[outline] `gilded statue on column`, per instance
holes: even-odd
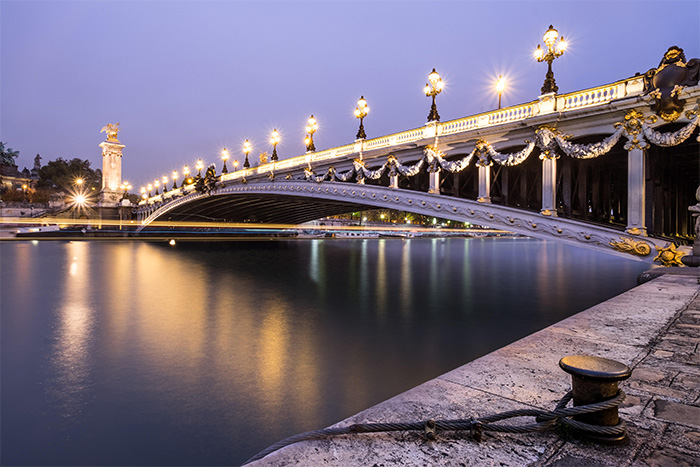
[[[117,135],[119,131],[119,123],[113,124],[110,123],[103,127],[100,132],[102,133],[103,132],[107,134],[107,141],[114,142],[119,142],[117,138]]]

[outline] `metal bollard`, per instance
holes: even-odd
[[[631,377],[631,370],[628,366],[616,361],[604,358],[581,355],[563,357],[558,364],[566,372],[572,375],[572,383],[574,407],[604,401],[615,397],[618,392],[618,382]],[[592,425],[605,426],[616,426],[619,422],[618,407],[601,411],[573,416],[575,420]],[[611,445],[627,444],[628,438],[626,432],[621,435],[610,435],[587,433],[580,433],[585,437],[592,441],[602,444]]]

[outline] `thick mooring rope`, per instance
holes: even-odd
[[[585,405],[565,408],[574,395],[570,390],[560,401],[554,410],[524,409],[509,411],[477,418],[446,420],[429,420],[421,422],[373,423],[355,424],[345,427],[321,429],[298,434],[278,442],[262,451],[247,461],[244,465],[263,458],[269,454],[289,445],[303,441],[322,439],[338,435],[381,432],[408,431],[424,431],[429,439],[436,439],[437,431],[468,431],[471,438],[479,442],[483,432],[524,433],[543,431],[550,429],[558,423],[569,426],[583,432],[607,435],[622,435],[627,432],[623,420],[613,426],[602,426],[586,424],[569,418],[577,415],[596,412],[617,407],[625,400],[626,395],[621,389],[615,397],[601,402]],[[535,417],[536,423],[524,425],[499,425],[494,423],[502,420],[525,416]]]

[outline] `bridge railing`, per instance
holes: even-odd
[[[642,76],[635,76],[614,83],[580,91],[559,95],[544,95],[535,101],[436,124],[432,123],[409,130],[307,154],[275,162],[270,162],[257,167],[230,172],[221,176],[221,181],[232,181],[242,179],[246,177],[302,168],[313,163],[326,162],[342,158],[363,151],[370,151],[392,147],[433,137],[454,134],[475,129],[521,121],[539,115],[556,112],[565,112],[608,103],[614,100],[639,95],[643,89]],[[186,194],[178,188],[170,196],[168,192],[138,204],[152,204],[179,194]]]

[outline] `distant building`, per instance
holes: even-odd
[[[32,187],[33,185],[32,173],[26,167],[21,171],[18,170],[18,166],[14,164],[8,164],[3,161],[0,164],[0,185],[9,189],[22,190],[23,186],[26,188]],[[38,172],[37,174],[37,180],[38,178]]]

